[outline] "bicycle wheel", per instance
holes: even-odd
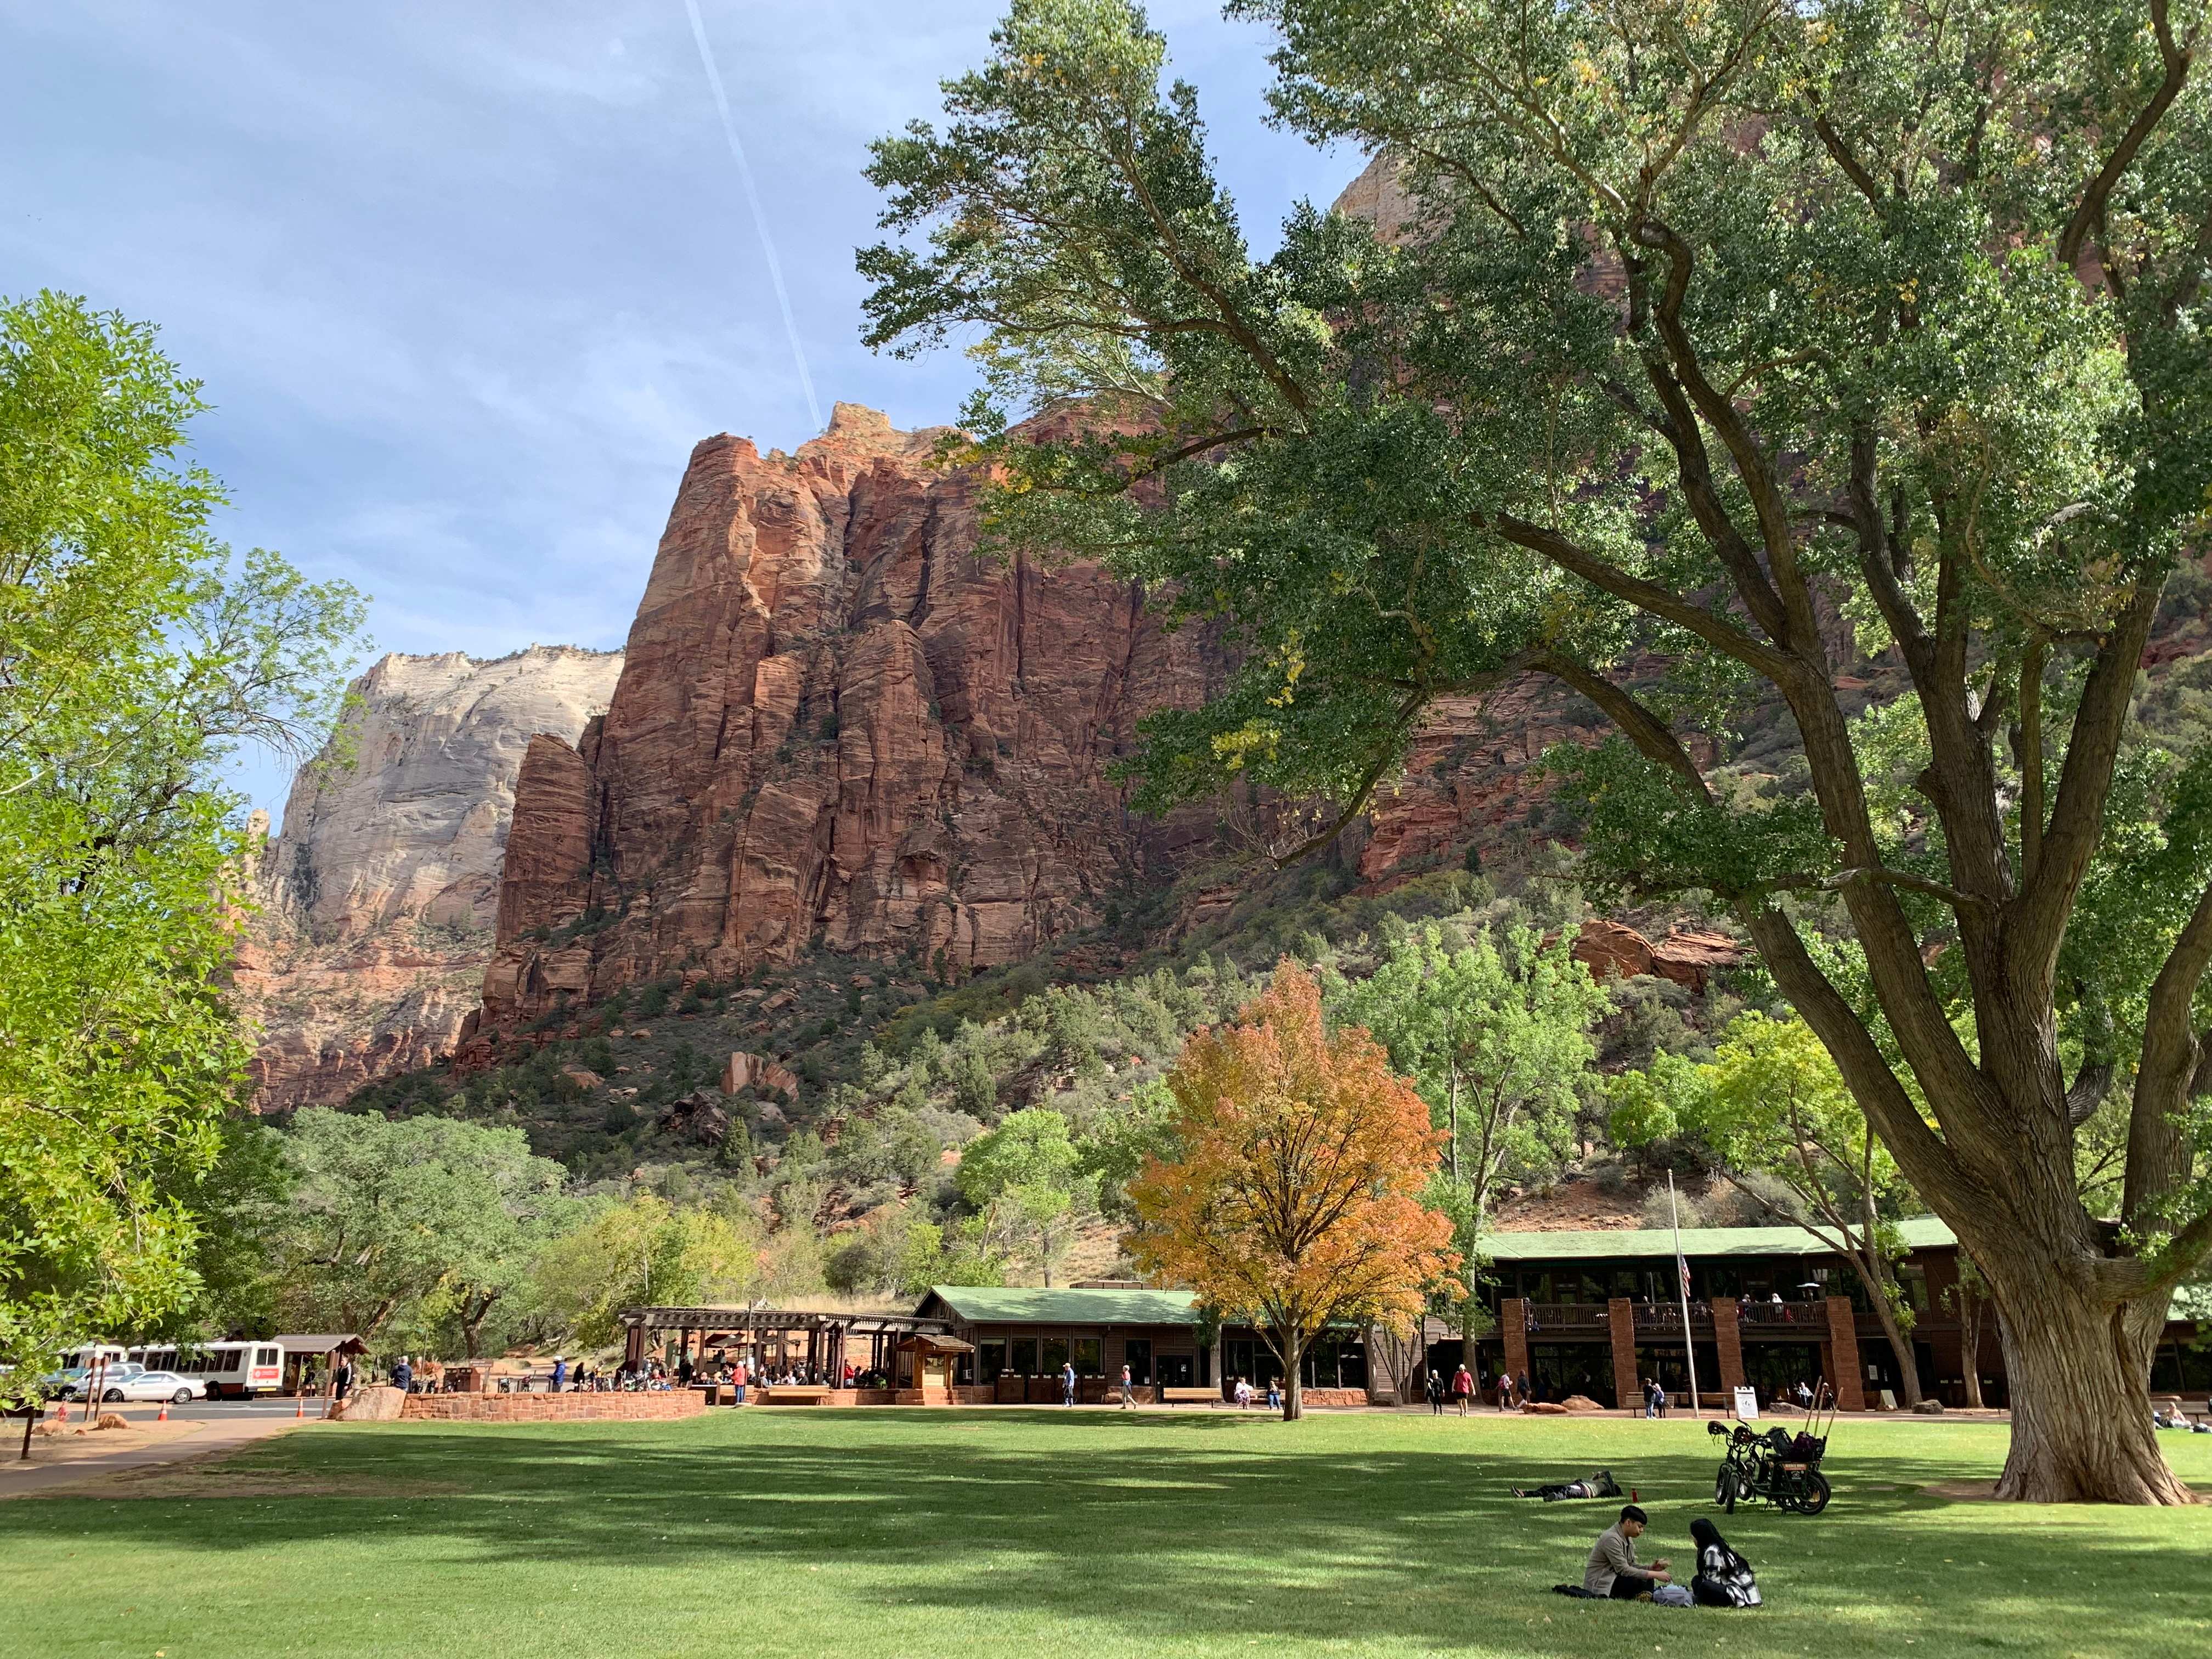
[[[1732,1468],[1724,1463],[1717,1470],[1715,1481],[1714,1499],[1716,1506],[1727,1510],[1732,1508],[1735,1483]]]
[[[1814,1470],[1807,1474],[1796,1504],[1799,1512],[1810,1516],[1820,1514],[1826,1507],[1832,1495],[1829,1485],[1821,1474]]]
[[[1741,1474],[1732,1465],[1724,1466],[1721,1473],[1721,1484],[1725,1489],[1717,1494],[1723,1511],[1732,1515],[1740,1499],[1747,1496]]]

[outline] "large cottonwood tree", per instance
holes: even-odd
[[[304,754],[321,741],[356,643],[362,602],[345,584],[311,584],[274,553],[234,557],[210,527],[227,500],[217,481],[185,459],[199,390],[161,349],[155,329],[49,292],[0,301],[0,1367],[35,1377],[61,1345],[173,1326],[208,1288],[198,1267],[204,1215],[234,1195],[222,1170],[223,1113],[240,1108],[250,1042],[221,993],[240,918],[231,904],[249,848],[243,805],[224,780],[225,763],[245,740]]]
[[[1244,777],[1358,807],[1435,699],[1534,672],[1582,692],[1622,735],[1577,769],[1595,866],[1650,890],[1701,888],[1729,903],[1913,1183],[1982,1264],[2001,1314],[2015,1402],[2004,1495],[2186,1503],[2148,1430],[2147,1362],[2174,1285],[2212,1246],[2195,1103],[2212,930],[2207,770],[2136,743],[2130,702],[2169,575],[2205,513],[2212,426],[2205,319],[2212,159],[2198,53],[2205,0],[1237,0],[1279,33],[1278,113],[1301,133],[1402,158],[1411,223],[1384,240],[1343,216],[1300,210],[1270,258],[1254,259],[1209,166],[1193,91],[1160,83],[1165,49],[1127,0],[1017,0],[983,68],[946,85],[947,124],[883,141],[872,167],[896,240],[865,252],[876,343],[905,351],[965,337],[985,375],[970,422],[1001,479],[992,521],[1004,541],[1108,556],[1237,645],[1243,669],[1207,707],[1155,720],[1143,769],[1156,804]],[[2077,1184],[2077,1132],[2117,1085],[2128,1123],[2118,1212],[2093,1214]],[[1763,779],[1728,769],[1728,720],[1748,704],[1787,724],[1795,752]],[[1855,707],[1869,659],[1899,695],[1866,719]],[[1088,415],[1009,431],[1006,416],[1078,404]]]

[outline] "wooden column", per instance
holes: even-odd
[[[1516,1380],[1528,1369],[1528,1352],[1526,1327],[1526,1304],[1521,1298],[1508,1297],[1501,1303],[1501,1322],[1505,1369]]]
[[[624,1358],[625,1363],[634,1368],[642,1364],[645,1350],[645,1332],[642,1325],[631,1325],[626,1328]]]
[[[1611,1298],[1607,1304],[1609,1339],[1617,1405],[1634,1415],[1641,1411],[1640,1376],[1637,1363],[1632,1303],[1626,1298]]]
[[[1856,1336],[1856,1316],[1849,1297],[1832,1296],[1826,1298],[1828,1340],[1826,1345],[1832,1358],[1833,1370],[1831,1378],[1839,1410],[1856,1412],[1866,1409],[1863,1369]]]
[[[1711,1299],[1712,1318],[1720,1374],[1719,1381],[1724,1396],[1747,1382],[1743,1363],[1738,1299],[1717,1297]]]

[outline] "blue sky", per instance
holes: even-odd
[[[170,353],[207,385],[198,453],[232,489],[231,540],[278,548],[313,574],[344,576],[371,594],[377,648],[498,654],[532,643],[620,644],[690,446],[722,429],[789,449],[812,430],[761,249],[680,0],[385,1],[345,7],[261,0],[0,0],[0,293],[56,286],[162,326]],[[820,400],[868,403],[908,426],[948,419],[969,381],[957,356],[901,364],[861,348],[854,247],[874,238],[875,196],[860,175],[868,139],[937,110],[936,82],[980,60],[997,0],[697,0],[782,262],[798,331]],[[1261,123],[1267,39],[1201,0],[1161,0],[1150,9],[1174,46],[1176,71],[1198,83],[1220,165],[1261,246],[1297,197],[1333,198],[1361,158],[1317,153]],[[241,775],[261,805],[281,804],[283,769],[252,760]]]

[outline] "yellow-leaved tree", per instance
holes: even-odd
[[[1423,1206],[1419,1197],[1436,1168],[1443,1139],[1415,1090],[1390,1071],[1384,1050],[1360,1027],[1328,1031],[1315,979],[1286,958],[1266,993],[1246,1006],[1234,1027],[1194,1032],[1167,1079],[1175,1101],[1172,1158],[1148,1158],[1127,1194],[1138,1222],[1124,1244],[1149,1273],[1188,1288],[1226,1322],[1249,1323],[1263,1334],[1285,1368],[1284,1418],[1300,1417],[1302,1359],[1314,1336],[1339,1321],[1402,1327],[1420,1316],[1425,1287],[1455,1269],[1449,1219]]]

